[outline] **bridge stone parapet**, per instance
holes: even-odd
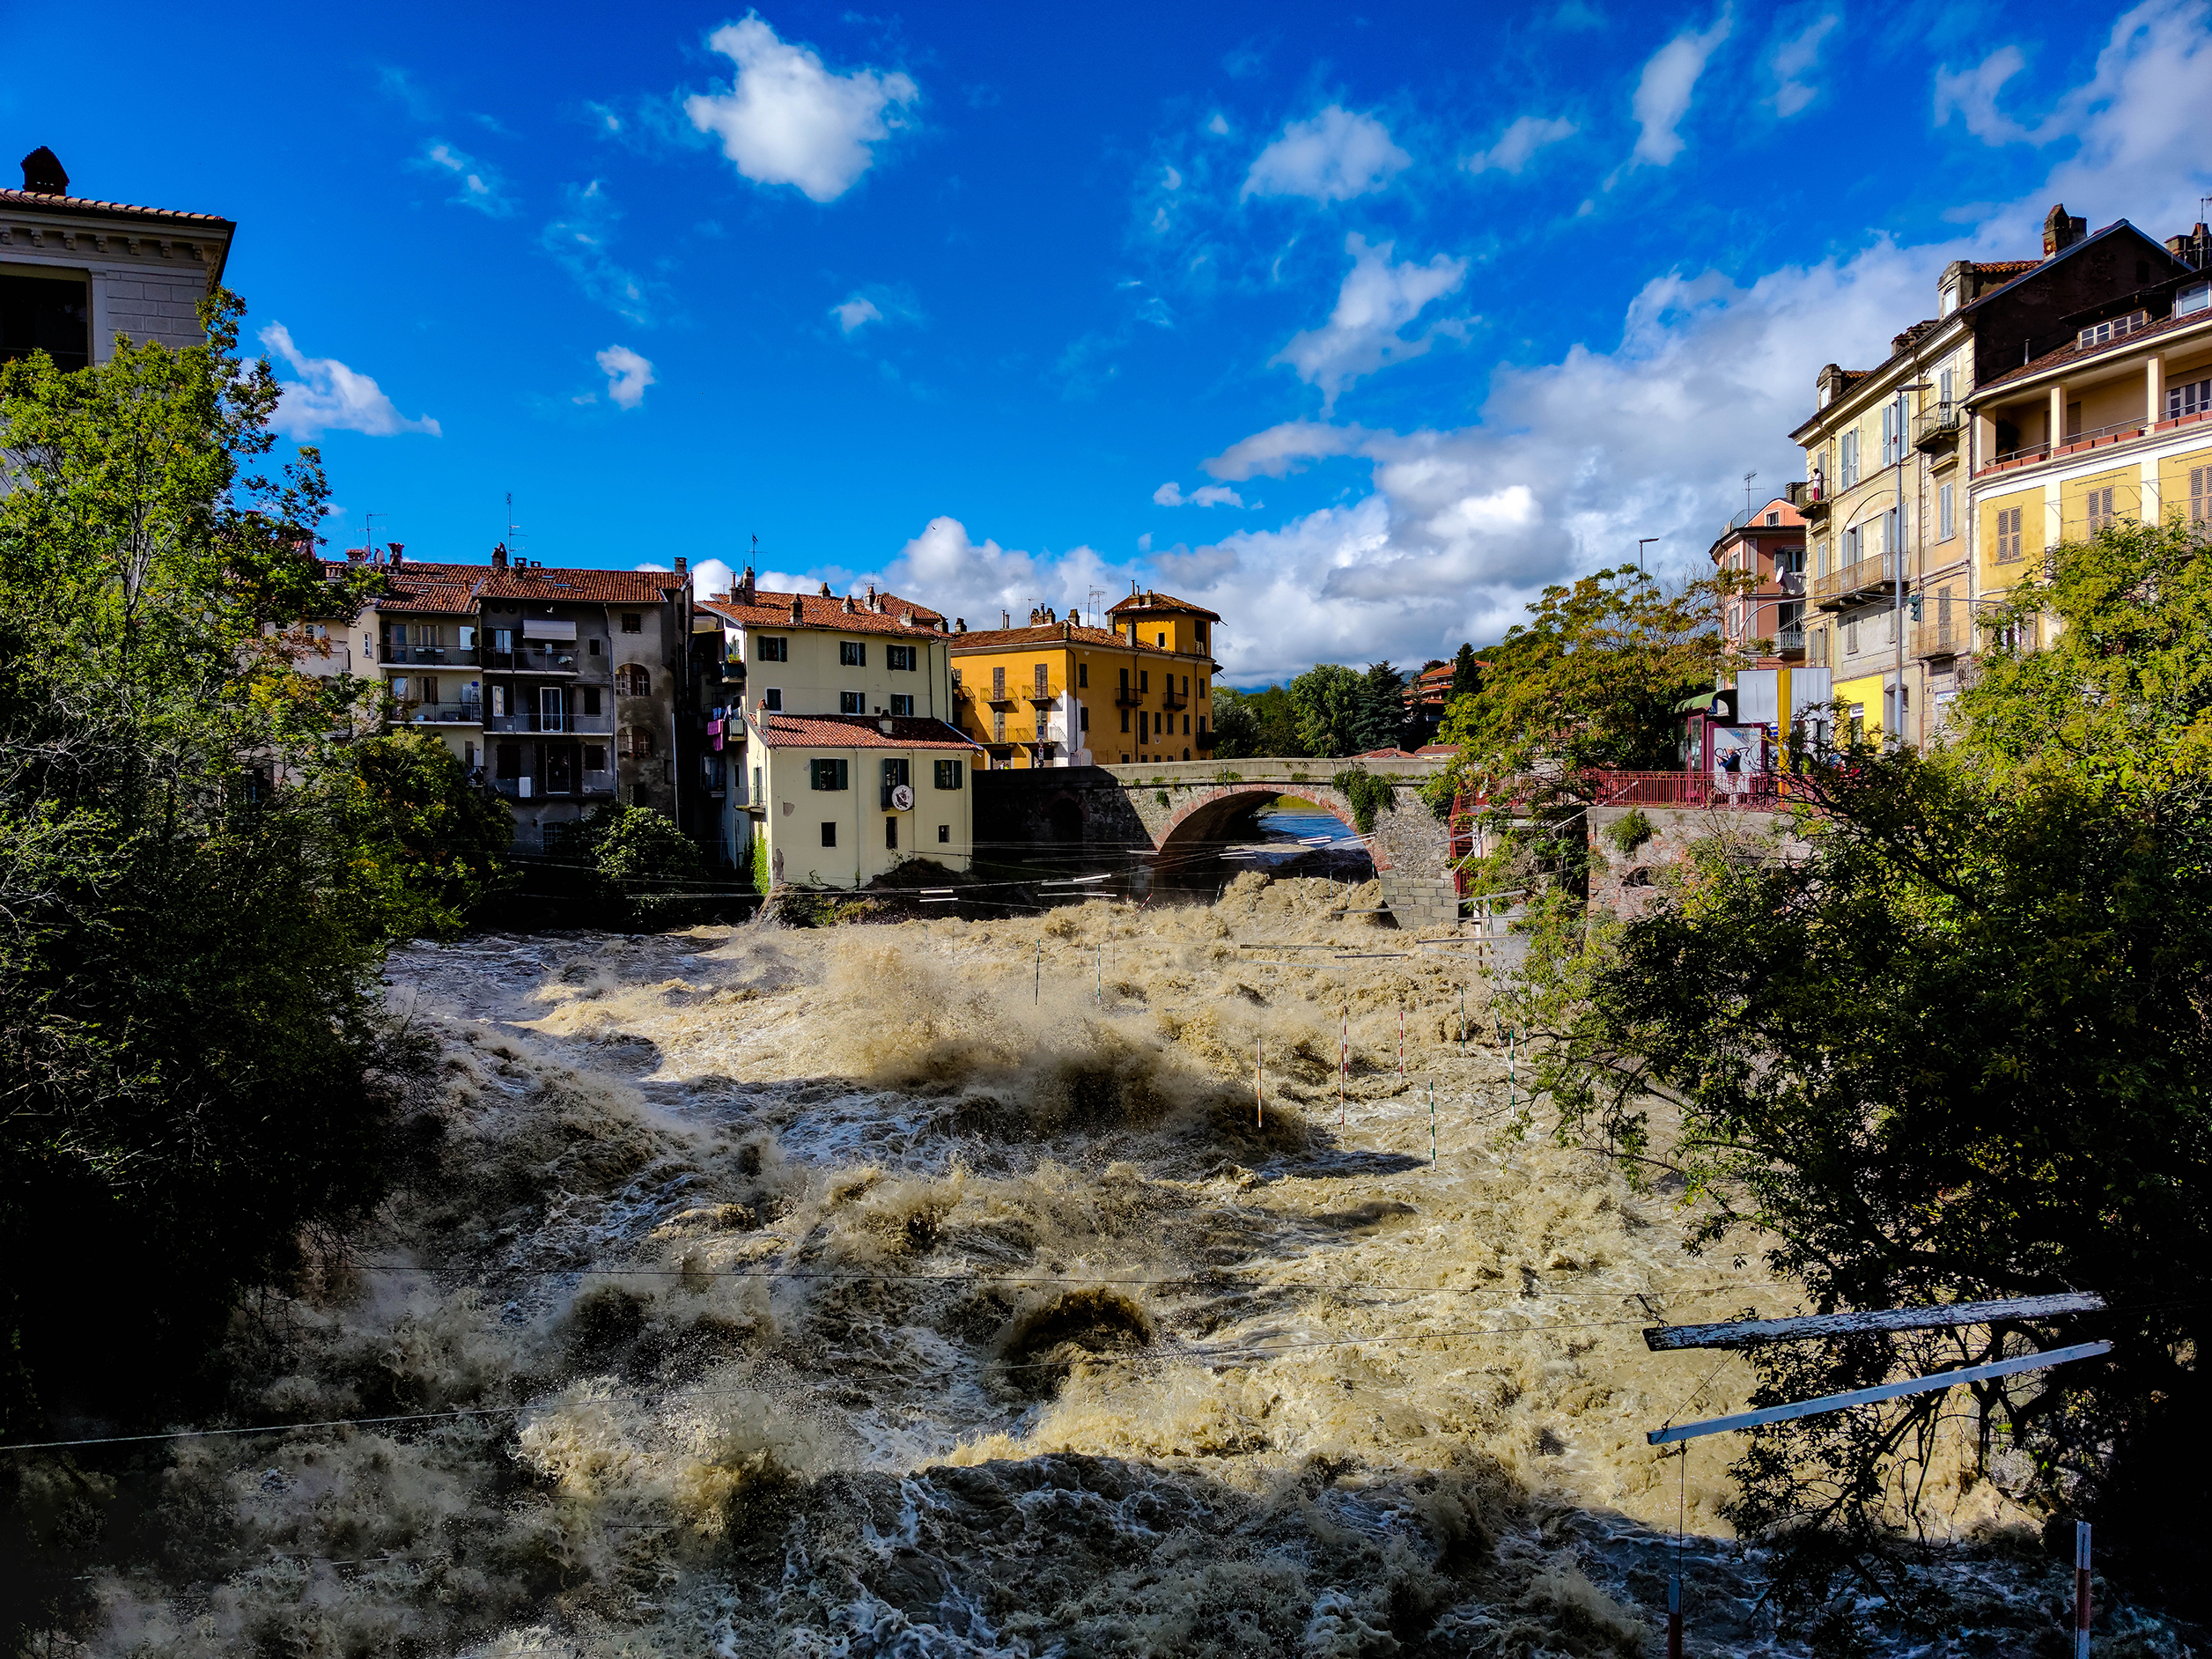
[[[1177,852],[1220,840],[1236,819],[1283,793],[1314,801],[1357,833],[1355,807],[1332,781],[1338,772],[1355,766],[1391,783],[1391,801],[1376,811],[1372,830],[1363,837],[1375,864],[1384,901],[1403,926],[1442,925],[1457,919],[1460,906],[1450,874],[1447,830],[1415,791],[1441,768],[1429,759],[1382,759],[1360,762],[1269,758],[1099,767],[1043,768],[976,772],[976,833],[979,854],[1016,857],[1024,845],[1095,849],[1103,865],[1117,853],[1135,859],[1143,870],[1175,861]]]

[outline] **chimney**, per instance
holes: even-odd
[[[955,631],[963,634],[967,631],[967,625],[963,618],[955,618]]]
[[[874,584],[872,582],[867,585],[866,597],[866,608],[872,612],[881,612],[882,608]]]
[[[825,598],[832,597],[831,586],[826,581],[822,581],[820,586],[819,596]]]
[[[910,608],[900,612],[899,620],[902,625],[911,628],[914,623],[914,616]]]
[[[855,602],[852,595],[848,594],[843,598],[840,608],[845,614],[853,614],[856,609]]]
[[[789,618],[791,623],[797,624],[802,623],[803,614],[801,598],[794,594],[791,601]]]
[[[403,561],[403,544],[394,542],[387,544],[390,564],[395,568],[401,565]]]
[[[1006,610],[1002,609],[1002,630],[1007,629],[1011,627],[1010,613]]]
[[[493,569],[504,571],[508,568],[509,557],[506,546],[503,543],[496,546],[491,556]]]
[[[738,602],[748,604],[754,602],[756,589],[756,571],[749,564],[745,569],[734,594],[734,597]]]
[[[69,190],[69,176],[50,148],[41,146],[22,159],[23,188],[26,193],[59,196],[67,196]]]
[[[677,556],[674,561],[675,574],[682,578],[687,574],[688,562],[687,557],[683,556]]]
[[[2212,259],[2212,247],[2207,247],[2212,237],[2204,221],[2198,221],[2190,232],[2167,239],[2164,245],[2169,252],[2180,262],[2193,269],[2202,269]]]
[[[2044,225],[2043,245],[2045,257],[2051,257],[2082,240],[2086,234],[2086,218],[2068,215],[2062,203],[2051,207]]]

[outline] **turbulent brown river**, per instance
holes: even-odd
[[[240,1423],[406,1418],[179,1442],[163,1480],[167,1545],[157,1564],[102,1578],[96,1654],[755,1655],[1633,1654],[1657,1652],[1670,1564],[1684,1562],[1692,1653],[1792,1653],[1756,1609],[1759,1567],[1729,1537],[1724,1438],[1663,1456],[1647,1429],[1739,1406],[1749,1378],[1733,1358],[1648,1353],[1642,1326],[1799,1307],[1751,1253],[1687,1254],[1673,1197],[1633,1193],[1602,1160],[1511,1129],[1524,1099],[1470,955],[1378,924],[1375,890],[1248,874],[1210,906],[1158,910],[1102,903],[1014,921],[473,940],[396,955],[393,1005],[443,1051],[418,1175],[296,1295],[256,1302],[235,1338]],[[1975,1621],[2062,1599],[2056,1570],[1991,1545],[1930,1578],[1964,1633],[1897,1652],[2023,1652],[1971,1641]],[[1952,1537],[2000,1540],[2029,1526],[1988,1483],[1964,1482],[1935,1503]]]

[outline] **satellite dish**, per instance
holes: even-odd
[[[890,794],[891,802],[895,809],[901,811],[912,810],[915,800],[914,792],[911,785],[901,784],[894,786]]]

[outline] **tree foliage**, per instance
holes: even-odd
[[[2123,527],[2056,554],[2049,579],[2025,582],[1994,623],[2019,630],[2039,613],[2047,649],[1992,648],[1955,706],[1956,740],[1927,754],[1856,751],[1807,775],[1817,800],[1798,827],[1810,856],[1787,859],[1748,834],[1708,839],[1665,903],[1626,926],[1584,916],[1562,895],[1551,898],[1521,998],[1523,1020],[1549,1035],[1537,1080],[1560,1108],[1563,1134],[1591,1136],[1642,1174],[1678,1176],[1711,1242],[1764,1235],[1767,1262],[1822,1311],[2095,1288],[2116,1309],[2111,1316],[1765,1351],[1759,1405],[2098,1335],[2116,1344],[2110,1358],[1976,1388],[1963,1427],[1937,1394],[1755,1434],[1739,1466],[1738,1524],[1784,1542],[1775,1593],[1790,1614],[1846,1643],[1853,1595],[1874,1589],[1907,1613],[1899,1530],[1926,1516],[1924,1483],[1950,1460],[2044,1505],[2093,1515],[2135,1568],[2179,1591],[2197,1582],[2204,1535],[2203,1324],[2212,1301],[2212,557],[2180,527]]]
[[[372,1196],[388,1100],[370,1076],[385,1045],[377,974],[385,940],[421,916],[394,824],[409,815],[355,770],[345,736],[356,687],[298,672],[297,621],[351,616],[369,576],[328,582],[310,554],[326,489],[313,450],[273,476],[262,471],[278,390],[268,365],[235,358],[239,306],[226,295],[206,309],[210,343],[185,351],[122,344],[110,362],[64,375],[41,353],[0,368],[0,1312],[13,1372],[0,1382],[0,1429],[26,1427],[42,1398],[85,1401],[182,1371],[241,1287],[283,1268],[304,1220],[342,1213]]]
[[[497,793],[470,778],[449,747],[433,734],[401,730],[365,739],[351,752],[352,782],[364,834],[380,842],[378,866],[390,887],[386,898],[398,928],[446,938],[461,930],[474,904],[500,869],[500,856],[512,844],[512,813]]]
[[[648,808],[609,804],[598,808],[586,820],[585,837],[597,874],[609,897],[624,909],[634,925],[646,929],[677,925],[700,913],[704,866],[697,848],[669,818]]]

